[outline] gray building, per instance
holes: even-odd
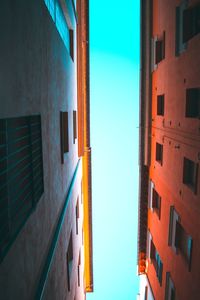
[[[85,299],[85,293],[93,291],[92,258],[91,181],[91,152],[89,134],[89,99],[88,0],[82,0],[19,0],[2,0],[0,4],[0,34],[1,38],[0,57],[0,243],[0,299],[67,299],[78,300]]]

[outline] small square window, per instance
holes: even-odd
[[[77,115],[76,111],[73,111],[73,142],[75,145],[75,141],[77,138]]]
[[[187,89],[186,92],[186,112],[185,116],[189,118],[200,118],[200,88],[193,88],[191,89]]]
[[[69,152],[69,145],[68,128],[68,112],[60,112],[60,126],[61,144],[61,162],[64,163],[64,157],[65,153]]]
[[[73,247],[72,232],[71,232],[68,246],[67,255],[67,275],[68,287],[68,291],[70,291],[70,278],[72,270],[73,262]]]
[[[183,183],[187,185],[188,187],[192,189],[194,193],[197,193],[197,189],[198,175],[198,164],[189,159],[188,159],[184,157],[183,168]]]
[[[157,98],[157,115],[165,116],[164,115],[164,95],[158,95]]]
[[[158,143],[156,143],[156,161],[160,163],[162,166],[163,160],[163,145],[162,145]]]

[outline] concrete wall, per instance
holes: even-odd
[[[77,149],[77,141],[73,145],[73,110],[77,110],[76,69],[76,55],[74,63],[61,38],[43,1],[39,0],[30,1],[24,0],[2,0],[0,4],[0,34],[1,38],[0,57],[0,118],[4,118],[36,114],[41,114],[43,157],[44,181],[44,193],[35,210],[28,220],[0,266],[0,293],[4,299],[33,299],[37,283],[57,219],[64,202],[67,190],[75,169],[78,158]],[[61,235],[47,286],[45,293],[47,299],[71,299],[72,295],[68,297],[66,274],[66,254],[70,229],[74,228],[75,216],[74,207],[78,191],[80,191],[81,172],[78,177]],[[69,112],[69,151],[65,163],[61,165],[60,134],[60,110]],[[74,29],[75,43],[76,45],[76,22],[72,7],[72,2],[68,0],[67,5],[71,23]],[[81,243],[79,237],[73,244],[80,247]],[[73,292],[73,298],[75,291],[75,276],[74,279]],[[77,256],[76,249],[74,261],[77,261]],[[76,273],[74,264],[74,274]]]
[[[190,40],[187,45],[187,49],[177,57],[175,55],[175,14],[176,6],[180,5],[180,1],[166,0],[153,0],[153,29],[152,36],[161,36],[164,30],[166,34],[165,55],[165,59],[160,62],[157,69],[152,73],[152,133],[150,178],[154,183],[157,191],[161,197],[161,218],[159,219],[156,213],[149,210],[148,217],[148,227],[152,235],[154,243],[163,263],[163,274],[162,285],[160,285],[153,265],[149,263],[147,274],[156,299],[163,300],[165,294],[166,276],[166,272],[170,272],[175,286],[177,299],[183,300],[200,298],[199,282],[200,272],[200,262],[199,257],[200,237],[199,233],[200,223],[200,174],[198,174],[197,195],[183,183],[183,158],[187,157],[200,165],[199,157],[200,145],[200,123],[199,119],[185,118],[185,95],[186,88],[200,87],[200,58],[199,54],[200,48],[200,33]],[[181,223],[187,233],[192,236],[193,242],[193,246],[191,264],[191,271],[188,270],[188,266],[181,254],[176,255],[171,247],[168,246],[169,223],[170,209],[170,205],[174,205],[181,219]],[[160,94],[165,94],[165,112],[164,117],[156,115],[157,97]],[[160,165],[155,159],[155,148],[156,142],[163,144],[163,165]],[[198,1],[189,1],[189,6],[200,2]]]

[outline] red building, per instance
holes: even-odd
[[[200,175],[199,171],[200,159],[200,42],[200,1],[151,0],[145,1],[141,0],[141,80],[140,103],[140,196],[138,256],[138,273],[145,275],[141,289],[139,299],[174,300],[200,299],[199,281],[200,277],[200,235],[199,231],[200,225]]]

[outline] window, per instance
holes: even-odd
[[[70,278],[72,270],[73,262],[73,245],[72,236],[72,232],[71,232],[68,246],[67,255],[67,275],[68,287],[68,291],[70,291]]]
[[[73,61],[74,59],[74,33],[72,29],[69,30],[70,38],[70,55]]]
[[[64,15],[63,11],[59,2],[61,2],[58,0],[44,0],[44,1],[49,12],[52,18],[61,37],[63,41],[65,46],[70,54],[70,34],[69,27],[67,23],[67,21]]]
[[[175,300],[175,288],[174,284],[172,280],[169,272],[166,272],[166,283],[165,296],[165,300]]]
[[[158,95],[157,98],[157,115],[165,116],[164,115],[164,95]]]
[[[144,300],[148,300],[148,286],[145,286],[145,291]]]
[[[76,211],[76,234],[78,234],[78,226],[79,212],[79,197],[77,198]]]
[[[160,219],[161,205],[161,198],[160,196],[154,188],[153,190],[153,194],[152,205],[153,211],[154,209]]]
[[[81,258],[81,254],[79,250],[78,266],[77,268],[78,274],[77,272],[78,276],[78,286],[80,286],[80,272]]]
[[[161,198],[157,191],[156,190],[153,182],[150,179],[149,184],[149,205],[148,205],[150,209],[153,209],[151,210],[155,211],[159,218],[160,220],[161,208]]]
[[[198,164],[189,159],[188,159],[184,157],[183,168],[183,183],[189,187],[189,188],[193,190],[194,193],[197,193],[198,171]]]
[[[1,210],[0,219],[1,226],[0,237],[0,260],[2,260],[21,229],[36,206],[44,191],[43,176],[42,140],[41,131],[41,119],[40,115],[35,115],[33,116],[29,116],[4,119],[0,119],[0,212]]]
[[[186,49],[187,45],[187,43],[183,41],[183,11],[187,8],[188,4],[188,1],[186,0],[182,0],[180,6],[176,7],[176,29],[175,46],[175,55],[178,56]]]
[[[173,206],[171,206],[170,209],[170,213],[169,232],[169,245],[172,246],[173,250],[177,253],[180,251],[181,254],[184,258],[188,265],[190,270],[191,259],[192,253],[192,237],[187,234],[186,233],[183,227],[180,222],[180,218]]]
[[[61,160],[62,164],[64,163],[65,153],[69,152],[69,145],[68,128],[68,112],[60,112],[60,126],[61,144]]]
[[[187,42],[188,41],[200,32],[200,6],[199,4],[193,7],[189,7],[189,8],[184,10],[183,13],[183,42]]]
[[[158,143],[156,143],[156,161],[160,163],[162,166],[163,160],[163,145],[162,145]]]
[[[157,277],[161,286],[162,283],[162,278],[163,264],[158,253],[152,240],[151,238],[150,251],[150,258],[152,263],[153,263],[156,273]]]
[[[163,32],[163,36],[159,39],[155,41],[155,63],[157,64],[165,58],[165,32]]]
[[[77,138],[77,116],[76,111],[73,111],[73,142],[75,145],[75,141]]]
[[[165,32],[163,32],[163,34],[161,37],[157,37],[157,36],[152,39],[151,46],[151,68],[153,72],[157,67],[158,63],[162,61],[165,57]]]
[[[191,88],[186,90],[186,112],[185,116],[189,118],[200,118],[200,88]]]

